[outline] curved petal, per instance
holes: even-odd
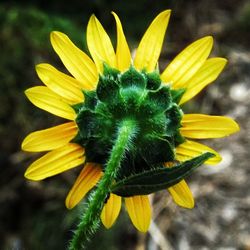
[[[215,154],[215,156],[206,161],[205,164],[214,165],[218,164],[222,159],[220,155],[214,150],[207,146],[203,144],[198,143],[193,141],[186,140],[185,142],[179,145],[176,149],[176,160],[182,162],[189,160],[202,154],[208,152]]]
[[[196,41],[184,49],[181,53],[177,55],[174,59],[167,67],[161,75],[161,79],[166,83],[171,83],[174,89],[179,88],[185,88],[186,84],[199,69],[203,64],[209,55],[212,48],[213,43],[213,39],[211,36],[207,36]]]
[[[52,32],[50,37],[52,46],[62,61],[65,66],[68,70],[80,83],[82,88],[87,89],[92,89],[96,86],[98,79],[98,75],[96,67],[93,61],[82,51],[74,45],[68,37],[69,36],[57,31]]]
[[[104,206],[101,215],[101,219],[104,226],[108,229],[113,225],[117,218],[120,212],[121,206],[121,197],[111,193],[106,204]]]
[[[91,55],[97,66],[98,70],[102,73],[103,69],[103,64],[104,62],[108,64],[110,66],[115,68],[116,66],[116,56],[110,39],[106,32],[97,18],[93,15],[92,15],[88,23],[87,30],[87,44]]]
[[[117,34],[117,42],[116,53],[117,67],[120,71],[124,71],[128,69],[130,67],[131,63],[131,56],[129,48],[123,30],[119,17],[115,14],[117,13],[112,12],[116,22]]]
[[[65,199],[65,204],[68,209],[71,209],[77,205],[83,198],[97,183],[101,177],[102,175],[102,170],[100,166],[100,165],[93,163],[86,163],[86,164],[81,172],[67,196],[66,201]]]
[[[168,25],[169,20],[171,11],[170,10],[166,10],[162,12],[153,20],[153,21],[148,28],[143,37],[137,49],[134,61],[134,66],[139,70],[145,69],[148,71],[154,71],[160,54],[166,30]]]
[[[75,122],[69,122],[64,124],[56,126],[46,129],[38,131],[36,131],[30,134],[26,137],[22,143],[22,150],[30,152],[39,152],[52,150],[61,147],[65,145],[74,138],[77,134],[78,130],[77,126]]]
[[[183,136],[189,138],[203,139],[210,138],[219,138],[227,136],[238,131],[239,131],[239,127],[237,123],[232,119],[228,117],[220,116],[214,116],[199,114],[185,114],[182,119],[181,123],[183,127],[180,128],[180,131]]]
[[[150,224],[151,218],[151,209],[148,197],[147,195],[141,195],[137,196],[134,196],[126,198],[125,197],[125,202],[128,213],[133,224],[138,230],[142,232],[146,232],[148,229]]]
[[[225,66],[227,62],[228,61],[224,58],[212,58],[205,61],[205,62],[197,72],[189,81],[186,86],[186,90],[180,101],[180,105],[186,102],[192,98],[196,95],[204,88],[209,84],[215,80],[219,75]]]
[[[28,99],[36,106],[42,109],[55,115],[69,120],[73,120],[76,118],[76,114],[73,108],[66,103],[64,99],[59,96],[46,87],[42,86],[36,86],[38,87],[33,87],[26,90],[25,93]]]
[[[28,168],[25,173],[25,178],[36,181],[41,180],[54,175],[58,174],[75,167],[83,163],[85,159],[84,155],[84,149],[77,144],[70,143],[62,147],[54,150],[46,154],[31,164]]]
[[[83,94],[80,87],[80,83],[75,79],[59,71],[55,68],[52,66],[48,64],[40,64],[36,66],[36,70],[39,77],[44,84],[50,89],[57,94],[61,96],[67,100],[69,104],[75,104],[83,102]]]
[[[194,199],[192,193],[187,184],[185,181],[186,180],[181,180],[180,182],[176,184],[169,188],[168,189],[168,190],[172,197],[175,203],[180,206],[186,208],[192,209],[194,206]]]

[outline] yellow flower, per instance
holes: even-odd
[[[104,63],[113,68],[117,69],[121,72],[128,70],[131,65],[139,71],[152,72],[156,69],[170,15],[170,9],[160,13],[153,21],[144,35],[136,51],[135,58],[131,58],[131,54],[118,16],[112,12],[116,22],[117,34],[117,44],[115,52],[109,37],[96,17],[91,15],[87,29],[87,43],[92,59],[73,44],[65,34],[56,31],[51,33],[51,42],[54,49],[71,75],[64,74],[49,64],[38,64],[36,70],[39,77],[46,86],[33,87],[25,91],[26,96],[36,106],[69,121],[61,125],[29,134],[22,143],[22,150],[32,152],[50,151],[30,165],[25,174],[28,179],[38,181],[70,169],[85,163],[83,168],[66,199],[66,207],[70,209],[77,205],[90,190],[97,184],[103,173],[99,162],[85,162],[85,149],[80,144],[71,141],[78,135],[78,126],[76,122],[77,113],[73,107],[77,104],[84,102],[83,90],[95,90],[104,69]],[[199,93],[202,89],[215,80],[223,69],[227,61],[223,58],[216,57],[208,59],[213,43],[212,37],[208,36],[194,42],[183,50],[165,69],[160,75],[162,84],[169,84],[173,90],[186,89],[178,104],[183,104]],[[238,124],[228,117],[213,116],[198,114],[184,114],[182,118],[180,132],[183,137],[187,138],[184,143],[177,146],[175,153],[175,159],[181,163],[208,151],[216,155],[205,163],[212,165],[217,164],[221,159],[220,155],[212,149],[204,145],[194,141],[192,139],[218,138],[227,136],[239,130]],[[151,218],[151,212],[149,200],[147,195],[138,195],[124,198],[127,211],[134,225],[139,231],[146,232],[149,226]],[[106,202],[101,215],[102,222],[106,228],[110,228],[118,217],[121,207],[121,197],[111,193]],[[168,189],[174,201],[179,205],[186,208],[193,208],[194,200],[191,192],[186,183],[183,179],[182,181]],[[171,167],[171,163],[164,164]]]

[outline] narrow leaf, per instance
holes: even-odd
[[[148,194],[168,188],[176,184],[188,176],[197,168],[202,165],[205,161],[214,156],[214,154],[208,152],[192,159],[179,164],[173,167],[169,168],[164,167],[151,170],[138,174],[128,177],[119,181],[112,186],[111,191],[116,194],[120,196],[126,197],[136,195],[144,195]]]

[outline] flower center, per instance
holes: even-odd
[[[85,102],[74,106],[77,113],[77,117],[76,122],[80,131],[74,141],[85,148],[86,158],[87,162],[97,162],[105,166],[121,123],[125,121],[130,121],[134,123],[136,128],[136,134],[133,141],[129,143],[127,150],[127,154],[122,163],[119,177],[122,177],[161,165],[166,162],[175,160],[175,147],[184,141],[179,131],[182,112],[176,102],[178,98],[184,92],[171,90],[169,86],[161,83],[160,77],[158,72],[147,73],[143,71],[139,72],[133,67],[123,73],[104,65],[104,73],[100,76],[96,91],[84,91]]]

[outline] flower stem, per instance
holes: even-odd
[[[84,249],[84,245],[91,235],[95,233],[99,227],[100,221],[100,216],[105,200],[108,196],[110,192],[111,185],[117,175],[120,168],[121,162],[123,159],[125,151],[128,150],[131,141],[135,135],[136,131],[136,125],[134,121],[130,120],[124,120],[118,128],[118,134],[113,146],[109,159],[106,165],[104,174],[99,183],[96,190],[91,194],[88,203],[87,209],[82,216],[81,220],[75,232],[72,240],[70,243],[69,250],[77,250]]]

